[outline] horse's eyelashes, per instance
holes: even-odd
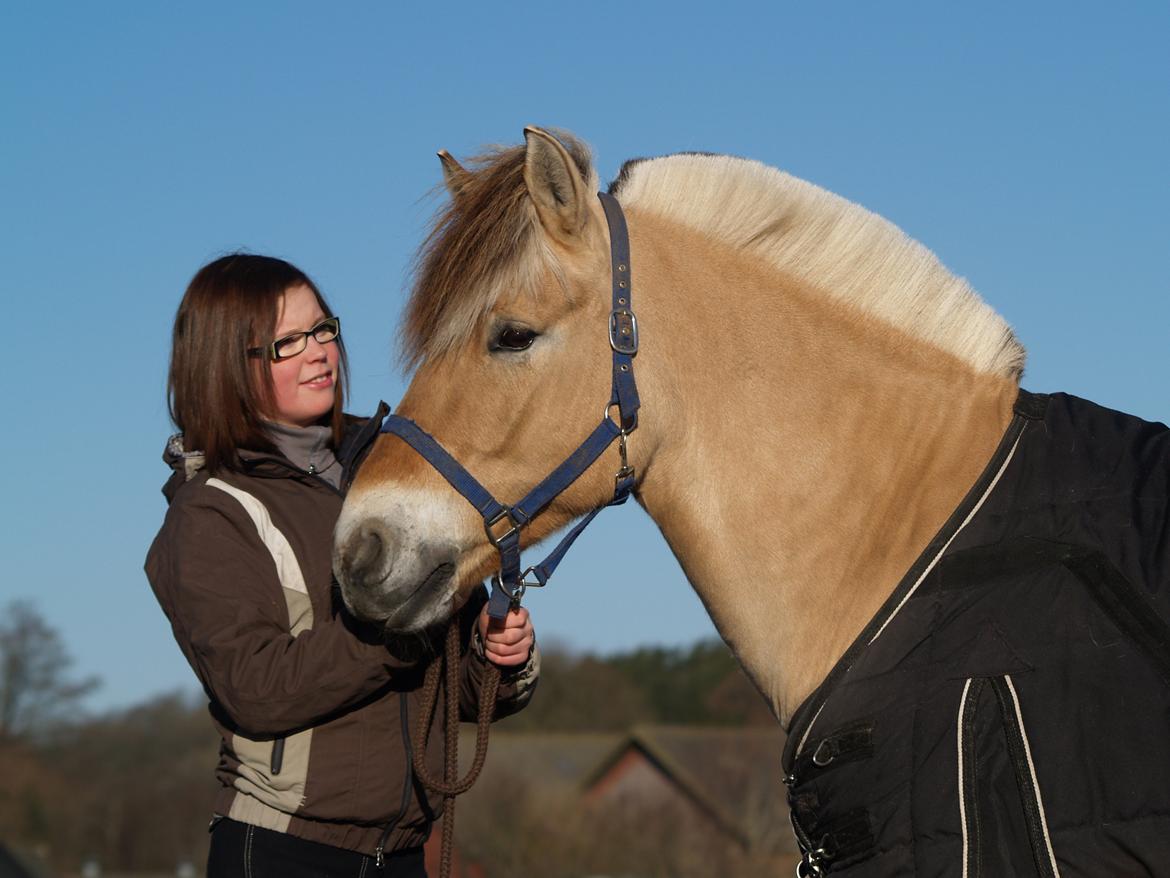
[[[530,347],[538,334],[533,330],[524,327],[514,326],[505,326],[499,331],[492,346],[492,350],[523,351]]]

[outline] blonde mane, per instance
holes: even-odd
[[[950,273],[931,252],[882,217],[825,190],[756,161],[721,155],[680,154],[628,162],[609,189],[626,207],[660,215],[748,251],[819,288],[962,359],[978,371],[1018,379],[1023,373],[1025,352],[1004,320],[986,304],[965,280]]]

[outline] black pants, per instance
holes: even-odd
[[[373,858],[357,852],[305,840],[283,833],[252,826],[226,818],[218,818],[213,828],[206,878],[427,878],[422,848],[385,854],[383,869],[378,869]]]

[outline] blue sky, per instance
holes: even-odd
[[[343,316],[352,360],[354,411],[369,412],[380,397],[394,403],[405,386],[391,347],[413,253],[435,204],[439,147],[465,156],[487,142],[518,143],[526,123],[567,127],[593,145],[603,181],[628,157],[688,150],[727,152],[758,159],[831,189],[889,218],[933,250],[1011,322],[1029,349],[1027,388],[1065,390],[1153,419],[1166,420],[1170,155],[1170,7],[1163,3],[1095,4],[729,3],[526,4],[110,3],[10,2],[0,12],[0,236],[9,374],[0,453],[6,482],[0,603],[28,597],[64,635],[80,669],[104,678],[89,707],[106,709],[194,683],[141,572],[142,559],[164,513],[160,454],[169,429],[164,390],[171,319],[189,276],[207,260],[238,247],[287,257],[314,276]],[[548,591],[529,598],[540,637],[603,653],[644,643],[685,644],[714,631],[651,521],[633,505],[606,512],[578,544]],[[633,578],[614,582],[605,562],[617,552]]]

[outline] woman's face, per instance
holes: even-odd
[[[271,413],[272,419],[283,424],[303,427],[316,423],[333,408],[338,360],[338,349],[335,340],[322,344],[310,335],[305,350],[291,357],[268,362],[273,383],[275,411]],[[327,317],[310,288],[302,284],[288,289],[280,299],[275,338],[280,339],[288,335],[310,330]]]

